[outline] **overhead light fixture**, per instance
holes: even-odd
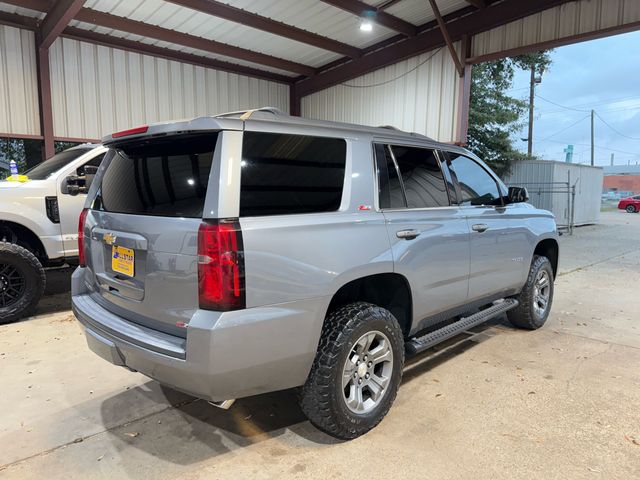
[[[360,30],[366,32],[371,32],[373,29],[373,23],[368,19],[364,19],[364,17],[361,21],[360,26]]]

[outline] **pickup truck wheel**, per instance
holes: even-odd
[[[44,269],[38,259],[28,250],[18,245],[6,242],[0,242],[0,324],[6,324],[28,315],[34,310],[43,293],[46,280]]]
[[[626,211],[629,213],[636,213],[636,207],[633,205],[629,205],[626,207]]]
[[[356,438],[374,428],[384,417],[394,401],[401,380],[404,361],[404,343],[402,330],[394,316],[387,310],[369,303],[359,302],[341,307],[330,313],[325,320],[315,360],[308,378],[300,393],[300,407],[312,424],[329,435],[346,440]]]
[[[554,288],[554,276],[551,264],[547,257],[535,255],[533,259],[527,281],[522,291],[516,298],[519,302],[518,307],[507,312],[507,317],[512,324],[517,327],[532,330],[542,327],[548,318],[553,298]]]

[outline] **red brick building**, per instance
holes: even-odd
[[[634,194],[640,194],[640,165],[630,165],[628,166],[614,166],[604,167],[603,188],[603,193],[614,191],[615,192],[630,192]]]

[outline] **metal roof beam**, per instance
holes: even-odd
[[[54,5],[52,9],[48,11],[43,21],[39,30],[39,48],[47,48],[52,45],[55,40],[69,23],[81,9],[85,0],[58,0]]]
[[[372,20],[381,25],[410,37],[416,36],[418,32],[418,27],[399,18],[385,12],[380,9],[358,0],[322,0],[323,2],[331,5],[346,11],[360,17],[364,15],[370,15]]]
[[[298,94],[304,96],[312,93],[341,83],[425,52],[445,45],[441,32],[437,29],[433,28],[426,30],[419,26],[421,33],[413,38],[400,39],[396,42],[376,50],[374,45],[369,54],[343,64],[312,77],[300,80],[296,85]],[[484,9],[475,11],[446,23],[449,34],[454,42],[460,40],[464,34],[473,35],[507,23],[574,0],[529,0],[525,2],[518,0],[506,0],[499,3],[494,4]]]
[[[434,15],[438,24],[444,40],[446,44],[458,72],[459,76],[463,77],[464,70],[461,62],[456,51],[450,36],[446,25],[443,19],[435,0],[428,0],[431,6]]]
[[[283,75],[233,63],[169,49],[99,33],[74,27],[67,27],[60,36],[95,44],[171,60],[219,70],[246,76],[263,79],[285,84],[293,83],[293,78]],[[0,12],[0,24],[37,31],[39,26],[37,19],[7,12]]]
[[[212,0],[168,0],[169,2],[210,15],[293,40],[329,51],[336,52],[354,59],[362,55],[358,48],[296,27],[238,8]]]
[[[296,73],[307,76],[313,75],[316,71],[313,67],[266,54],[176,31],[134,20],[82,7],[75,16],[75,20],[103,27],[117,30],[201,50],[220,55]],[[47,13],[49,6],[49,0],[3,0],[3,2]]]

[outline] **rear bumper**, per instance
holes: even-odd
[[[329,299],[322,298],[229,312],[217,312],[198,310],[189,323],[186,339],[151,330],[121,318],[98,305],[92,298],[84,283],[84,268],[77,268],[72,277],[72,310],[85,330],[88,346],[92,351],[111,363],[137,371],[168,386],[200,398],[215,401],[244,397],[298,386],[304,383],[310,370],[316,351],[326,307]]]

